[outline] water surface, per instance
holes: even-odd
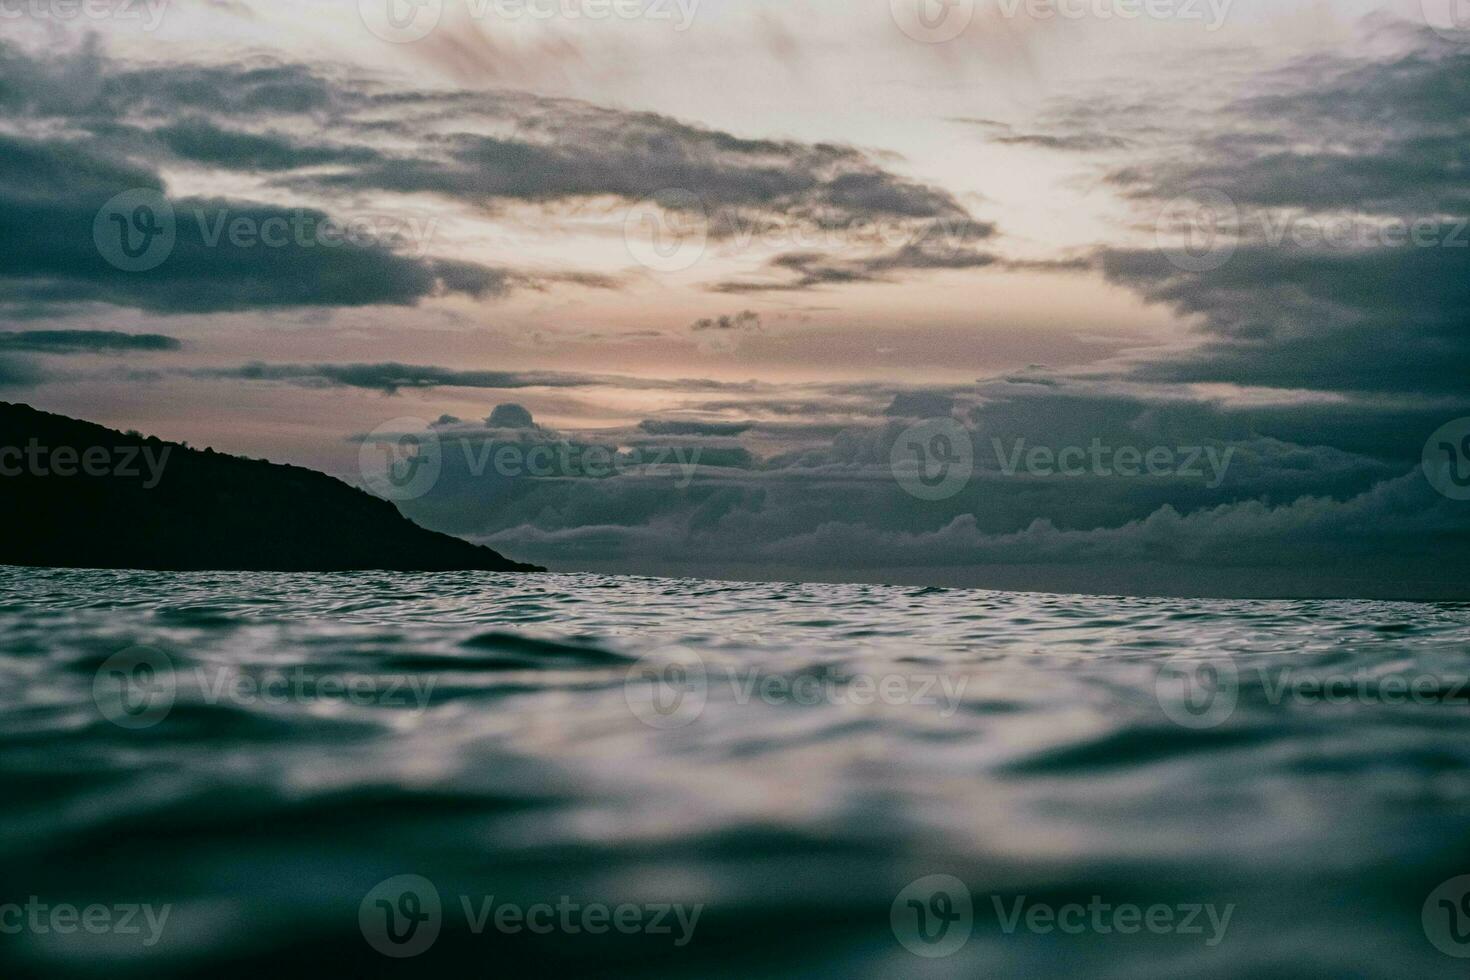
[[[5,976],[258,976],[270,970],[372,975],[812,976],[1384,977],[1464,975],[1470,964],[1435,947],[1461,910],[1430,896],[1470,865],[1470,605],[1308,601],[1204,602],[1025,595],[870,586],[736,584],[592,576],[171,574],[0,569],[0,767],[8,797],[0,816],[1,902],[169,906],[159,938],[25,930],[0,936]],[[531,932],[466,921],[492,895],[496,905],[700,907],[693,931]],[[1011,909],[1117,906],[1231,909],[1228,927],[1201,933],[1005,928]],[[367,933],[414,909],[392,894],[376,927],[374,888],[405,874],[430,882],[441,903],[437,938],[413,958],[383,956]],[[954,908],[909,885],[938,874],[963,883],[974,913],[938,940],[960,944],[943,959],[912,927],[912,917]]]

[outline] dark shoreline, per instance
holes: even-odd
[[[543,567],[516,562],[490,549],[420,527],[402,515],[393,504],[317,471],[202,450],[40,411],[29,406],[0,402],[0,509],[7,517],[6,533],[0,537],[0,563],[33,568],[92,568],[112,570],[330,572],[371,571],[430,572],[462,571],[541,572]]]

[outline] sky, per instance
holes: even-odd
[[[1470,7],[1451,0],[0,0],[0,400],[326,472],[391,498],[414,520],[559,570],[1166,595],[1470,598],[1470,182]]]

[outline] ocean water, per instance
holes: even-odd
[[[325,976],[1012,977],[1450,977],[1470,973],[1470,839],[1470,605],[1307,601],[1207,602],[1024,595],[869,586],[757,585],[590,576],[170,574],[0,569],[0,861],[0,976]]]

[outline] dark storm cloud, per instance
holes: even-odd
[[[158,139],[176,156],[193,162],[244,171],[285,171],[334,164],[367,163],[381,158],[379,153],[367,147],[316,145],[276,132],[256,133],[223,128],[205,119],[193,118],[154,129],[150,134]]]
[[[362,243],[321,233],[335,227],[329,215],[316,209],[288,209],[246,202],[177,198],[170,201],[176,218],[176,244],[157,268],[130,272],[108,261],[93,236],[98,215],[114,195],[137,189],[163,191],[156,173],[106,158],[106,146],[87,140],[36,140],[0,134],[0,303],[56,306],[92,302],[133,307],[159,313],[203,313],[306,306],[412,305],[425,297],[455,292],[481,296],[503,294],[515,281],[509,272],[464,263],[417,258],[397,253],[389,240]],[[281,247],[269,246],[259,230],[269,227],[284,229]],[[242,221],[260,237],[238,240],[225,230]]]
[[[342,112],[364,99],[305,65],[262,59],[254,64],[205,66],[201,65],[175,64],[109,70],[98,82],[95,101],[88,107],[99,113],[146,113],[169,117],[186,110],[225,116],[325,115]]]
[[[549,276],[403,256],[393,247],[317,252],[190,248],[195,229],[181,222],[181,250],[162,270],[118,277],[87,254],[91,232],[81,221],[113,192],[138,186],[162,191],[159,169],[180,163],[270,177],[278,186],[317,195],[325,216],[331,200],[393,193],[434,195],[486,209],[513,202],[546,207],[602,199],[629,203],[653,198],[666,210],[702,213],[714,239],[759,233],[775,225],[825,229],[891,225],[913,232],[912,244],[874,257],[780,265],[797,276],[788,289],[835,282],[882,280],[906,270],[980,267],[990,260],[967,249],[939,249],[919,236],[936,226],[964,229],[962,243],[990,236],[994,228],[974,221],[948,192],[894,175],[860,150],[834,144],[745,138],[646,112],[631,112],[517,92],[392,91],[379,79],[346,76],[298,64],[261,59],[236,65],[122,65],[88,45],[44,60],[0,42],[0,103],[27,134],[5,136],[12,151],[24,141],[32,164],[12,167],[0,189],[1,231],[26,233],[40,245],[30,262],[12,255],[1,269],[0,300],[32,304],[97,301],[161,312],[208,312],[304,305],[411,304],[423,298],[457,292],[483,296],[558,284],[618,289],[618,278],[567,270]],[[69,175],[47,199],[19,201],[36,171]],[[251,218],[271,218],[264,205],[241,205]]]
[[[721,574],[743,567],[801,569],[803,575],[844,577],[864,568],[881,577],[894,570],[925,568],[926,581],[1023,583],[1043,588],[1072,571],[1092,569],[1097,587],[1128,591],[1142,565],[1157,565],[1169,589],[1250,588],[1260,568],[1295,568],[1304,583],[1312,573],[1334,576],[1330,591],[1387,589],[1381,575],[1353,583],[1352,569],[1365,558],[1403,573],[1423,558],[1425,543],[1466,540],[1463,514],[1428,487],[1418,469],[1423,441],[1448,418],[1470,411],[1470,399],[1388,405],[1380,399],[1337,398],[1263,405],[1220,405],[1183,397],[1172,387],[1152,388],[1122,379],[1039,376],[964,386],[894,390],[865,385],[825,385],[805,400],[701,399],[703,417],[649,418],[630,430],[537,437],[549,443],[678,446],[696,464],[686,484],[636,471],[596,480],[570,473],[544,480],[502,479],[488,492],[483,478],[455,472],[408,510],[437,527],[509,546],[552,564],[596,562],[692,574]],[[1069,479],[1005,472],[1006,456],[1021,448],[1089,446],[1094,440],[1111,447],[1191,447],[1224,464],[1217,476],[1128,478],[1101,471]],[[895,481],[892,459],[906,429],[921,417],[962,419],[972,443],[976,474],[950,500],[915,501]],[[1439,565],[1430,576],[1442,591],[1465,579],[1463,564]],[[834,426],[820,420],[853,405],[861,397],[868,418]],[[792,412],[790,423],[753,421],[758,405]],[[1042,568],[1016,580],[1000,569]],[[1405,595],[1421,584],[1399,581]],[[716,417],[747,412],[742,421]]]
[[[733,437],[745,434],[756,426],[754,422],[713,422],[670,420],[644,420],[638,426],[639,430],[650,435],[673,436],[702,436]]]
[[[1273,76],[1271,93],[1237,100],[1219,110],[1230,135],[1186,136],[1158,159],[1111,172],[1107,179],[1143,206],[1165,212],[1191,200],[1216,220],[1223,256],[1201,272],[1159,250],[1103,249],[1097,258],[1107,278],[1195,319],[1204,333],[1202,345],[1187,353],[1147,364],[1138,372],[1149,379],[1366,392],[1463,392],[1470,365],[1470,187],[1464,179],[1470,156],[1470,49],[1420,37],[1415,50],[1386,60],[1317,56]]]
[[[340,87],[309,67],[265,57],[225,65],[155,64],[133,65],[111,61],[104,53],[95,34],[71,50],[59,46],[42,56],[29,53],[13,44],[0,43],[0,105],[16,116],[64,116],[101,123],[141,116],[172,118],[192,111],[211,115],[255,117],[288,114],[310,114],[325,117],[362,102],[365,96]]]
[[[1199,317],[1211,339],[1188,353],[1141,366],[1138,375],[1158,380],[1220,381],[1272,387],[1395,392],[1464,392],[1470,368],[1470,249],[1463,247],[1336,249],[1308,249],[1286,244],[1242,248],[1220,269],[1197,273],[1181,271],[1158,252],[1112,250],[1103,255],[1103,271],[1111,279],[1186,314]],[[1448,237],[1455,225],[1445,225],[1441,233]]]
[[[302,182],[308,185],[333,190],[432,193],[482,205],[511,200],[538,202],[610,196],[632,202],[670,191],[689,191],[689,205],[709,211],[737,208],[824,220],[855,220],[875,217],[924,218],[964,214],[958,204],[944,192],[907,182],[875,167],[856,150],[832,146],[741,139],[724,133],[697,128],[658,115],[622,113],[566,102],[558,119],[538,118],[534,126],[510,137],[455,133],[426,148],[428,155],[412,159],[393,159]],[[507,105],[508,115],[521,121],[544,110],[528,97],[525,105]],[[710,231],[719,235],[725,223],[714,221]]]
[[[28,359],[14,357],[0,353],[0,388],[18,388],[35,386],[47,380],[47,374]]]
[[[394,394],[404,389],[421,390],[449,387],[500,390],[547,388],[616,387],[641,390],[754,392],[768,387],[755,382],[723,382],[701,379],[668,380],[548,371],[489,371],[459,370],[446,367],[392,363],[354,364],[275,364],[256,363],[238,367],[191,369],[185,372],[188,376],[210,379],[286,383],[306,387],[348,387]]]
[[[949,416],[954,408],[955,400],[952,395],[941,392],[916,391],[897,393],[889,407],[885,411],[885,415],[900,418],[940,418]]]
[[[46,66],[12,47],[0,46],[0,104],[33,117],[63,116],[97,128],[162,120],[155,135],[181,157],[244,171],[284,171],[326,164],[342,165],[337,174],[293,177],[297,187],[435,194],[484,206],[504,201],[547,202],[604,197],[635,201],[673,190],[688,191],[706,211],[740,211],[827,223],[887,218],[905,220],[965,218],[966,211],[949,193],[893,175],[857,149],[832,144],[744,138],[652,113],[603,108],[585,102],[512,92],[391,92],[375,81],[334,77],[304,65],[267,61],[238,66],[162,65],[134,69],[115,66],[89,47]],[[361,142],[309,144],[275,131],[248,127],[298,116]],[[365,143],[385,132],[415,140],[414,152],[389,152]],[[511,131],[487,136],[486,124]],[[477,131],[453,130],[457,122]]]
[[[23,351],[58,354],[81,353],[109,353],[135,351],[174,351],[182,348],[181,342],[172,337],[156,334],[131,334],[114,331],[90,330],[40,330],[0,333],[0,351]]]

